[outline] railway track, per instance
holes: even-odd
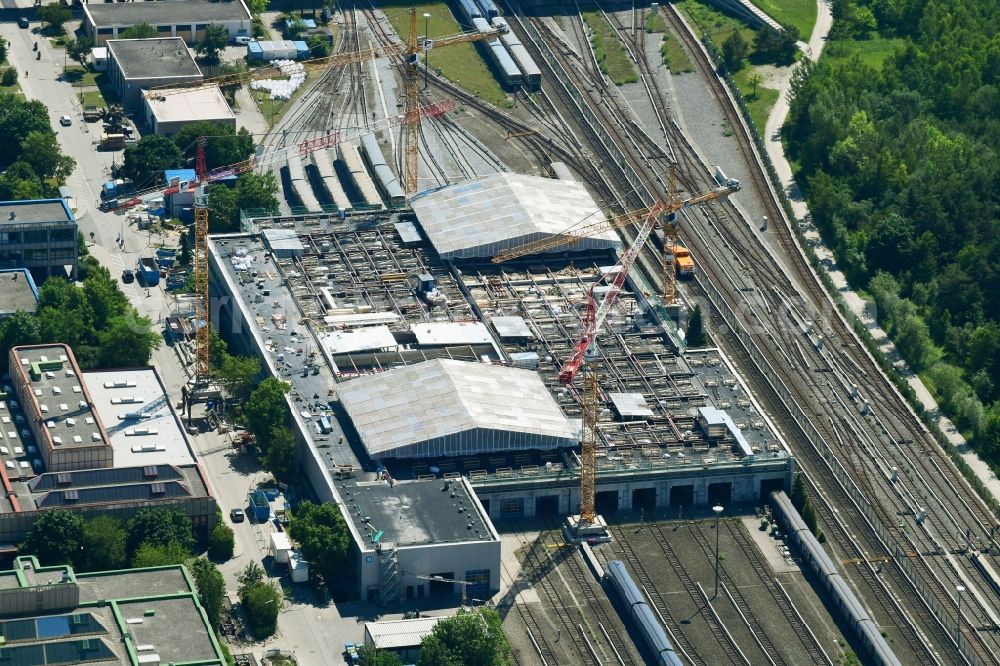
[[[813,633],[806,625],[797,611],[786,596],[779,589],[770,569],[763,561],[757,550],[756,544],[752,543],[739,524],[728,521],[724,521],[726,528],[759,579],[766,588],[775,604],[792,628],[795,635],[808,653],[812,663],[817,664],[824,663],[832,666],[833,662]]]
[[[782,655],[782,651],[776,646],[759,620],[737,584],[732,578],[725,566],[720,563],[720,580],[724,590],[754,638],[768,662],[774,666],[780,666],[789,664]],[[704,555],[711,561],[715,555],[715,551],[709,543],[700,526],[695,523],[689,523],[688,528]]]
[[[667,633],[676,651],[684,657],[687,662],[695,666],[704,666],[707,662],[700,656],[687,636],[683,633],[682,622],[674,616],[670,606],[657,588],[653,578],[646,569],[642,560],[635,551],[626,535],[619,530],[612,530],[615,536],[615,545],[638,583],[639,587],[647,597],[647,601],[663,622]]]

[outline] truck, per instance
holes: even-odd
[[[143,257],[138,260],[136,273],[141,283],[144,287],[150,287],[159,285],[160,272],[156,262],[153,258],[147,257]]]
[[[84,108],[83,117],[86,122],[95,122],[101,120],[104,114],[103,109],[95,105],[88,105]]]
[[[102,132],[99,147],[103,150],[122,150],[125,146],[125,138],[124,134],[116,133],[110,133]]]
[[[678,277],[685,278],[690,278],[695,274],[696,266],[692,254],[687,248],[679,245],[674,245],[672,249],[675,259],[675,266]]]
[[[116,179],[105,182],[102,186],[100,195],[102,199],[108,199],[118,197],[132,192],[132,181],[129,179]]]

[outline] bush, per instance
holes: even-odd
[[[227,525],[220,523],[213,530],[210,536],[209,546],[208,551],[211,558],[222,560],[226,560],[231,559],[234,553],[235,542],[233,530]]]
[[[8,68],[3,71],[3,73],[0,77],[0,84],[7,86],[11,86],[16,84],[18,79],[18,74],[16,69],[12,68]]]

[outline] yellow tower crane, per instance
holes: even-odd
[[[419,42],[417,32],[417,16],[415,8],[410,8],[409,34],[405,44],[393,44],[307,60],[300,63],[306,71],[310,71],[370,61],[383,57],[391,57],[401,59],[404,66],[405,107],[406,119],[404,123],[403,138],[404,153],[403,180],[405,193],[409,197],[417,192],[419,127],[421,119],[420,104],[420,85],[418,77],[419,52],[461,44],[496,38],[507,30],[500,27],[478,32],[459,33]],[[198,85],[203,86],[220,86],[248,84],[252,81],[282,76],[281,70],[274,66],[267,66],[248,71],[205,79]],[[150,88],[145,94],[146,98],[155,99],[191,90],[191,86],[181,88],[173,87],[180,84]]]
[[[740,189],[740,182],[729,178],[718,188],[681,201],[674,193],[671,201],[666,203],[658,202],[650,207],[632,211],[623,215],[579,224],[560,233],[500,252],[491,259],[495,263],[501,263],[561,247],[574,245],[586,238],[596,236],[608,231],[639,224],[651,213],[660,213],[659,225],[664,235],[664,246],[661,258],[662,297],[665,305],[674,305],[676,301],[676,276],[674,268],[674,253],[678,243],[676,215],[679,210],[726,197]]]

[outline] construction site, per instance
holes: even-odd
[[[710,166],[684,136],[655,85],[646,86],[649,99],[635,105],[605,86],[578,16],[542,18],[510,11],[471,15],[478,3],[462,2],[455,16],[478,29],[435,39],[434,48],[484,41],[493,54],[499,42],[540,62],[540,77],[515,80],[501,57],[490,67],[514,102],[507,113],[480,100],[428,68],[429,38],[417,34],[417,13],[408,11],[409,34],[393,34],[391,17],[376,8],[342,12],[340,27],[356,39],[328,58],[302,67],[323,72],[250,161],[208,172],[200,152],[194,181],[196,321],[210,321],[235,352],[258,357],[267,374],[285,380],[303,475],[316,499],[339,506],[353,537],[355,597],[389,613],[426,600],[494,605],[500,612],[518,664],[605,663],[837,663],[851,652],[875,663],[946,662],[942,654],[962,655],[969,664],[990,653],[990,579],[979,559],[933,559],[942,552],[964,554],[956,519],[985,534],[989,515],[969,493],[935,492],[924,479],[967,490],[953,470],[944,474],[936,447],[913,459],[899,444],[930,441],[895,436],[917,426],[844,320],[828,314],[826,295],[784,221],[774,239],[758,237],[784,215],[735,114],[745,164]],[[242,211],[240,232],[210,236],[203,190],[217,179],[273,167],[281,185],[279,210]],[[983,576],[975,612],[980,625],[950,619],[949,593],[933,582],[954,569],[965,579]],[[193,400],[219,394],[208,371],[208,327],[195,327]],[[692,52],[699,44],[675,9],[631,9],[633,21],[662,12]],[[793,508],[787,495],[797,477],[807,484],[824,526],[805,525],[801,490]],[[910,483],[923,505],[945,509],[936,513],[904,504],[898,483]],[[218,83],[246,82],[263,76],[258,69]],[[927,634],[919,633],[900,604],[909,604]],[[919,594],[900,597],[891,586],[911,585]],[[630,11],[604,14],[616,26]],[[646,55],[632,55],[647,79]],[[747,184],[725,173],[753,174]]]

